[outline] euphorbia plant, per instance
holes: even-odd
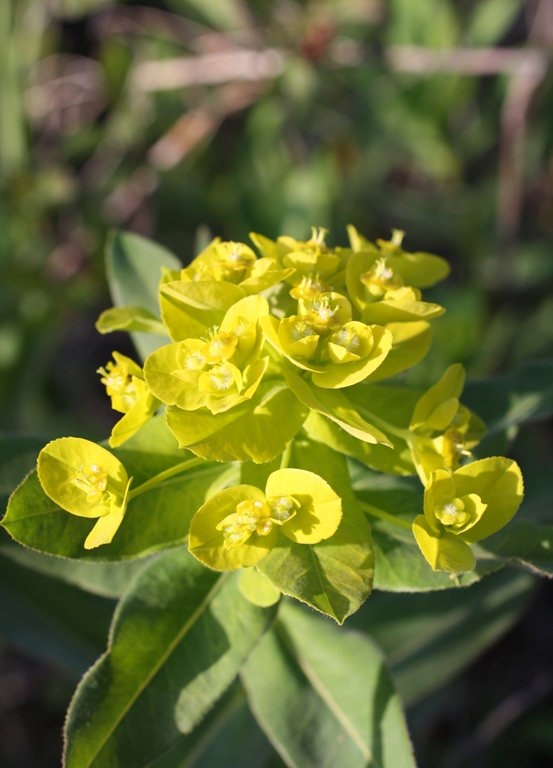
[[[293,597],[342,623],[368,598],[381,563],[375,557],[370,523],[385,524],[380,533],[395,541],[395,531],[424,572],[451,575],[450,587],[470,579],[480,553],[471,547],[506,526],[522,502],[522,477],[516,462],[499,456],[475,461],[472,453],[486,431],[482,420],[461,403],[465,375],[461,365],[452,365],[426,393],[398,386],[397,376],[423,359],[431,343],[431,320],[446,310],[422,299],[421,290],[447,277],[450,268],[439,256],[402,250],[403,233],[394,231],[391,241],[369,242],[350,226],[350,248],[327,247],[324,230],[315,230],[308,241],[251,235],[258,254],[247,244],[215,240],[183,270],[169,256],[157,278],[158,306],[123,305],[106,311],[97,322],[102,333],[123,329],[135,334],[151,333],[150,352],[141,363],[116,352],[99,372],[115,410],[123,414],[105,447],[72,436],[53,440],[40,453],[37,469],[13,496],[3,524],[20,543],[52,554],[91,561],[123,560],[175,549],[149,564],[116,617],[109,654],[84,679],[68,722],[68,766],[108,766],[125,739],[117,730],[123,718],[141,707],[141,684],[132,685],[136,669],[123,671],[138,599],[158,582],[166,585],[166,611],[144,604],[143,615],[167,640],[170,656],[186,639],[190,623],[172,637],[171,612],[182,597],[189,623],[217,604],[219,589],[226,597],[228,611],[242,611],[248,631],[225,625],[228,643],[207,663],[206,682],[200,692],[181,678],[176,733],[187,734],[221,695],[274,620],[281,595]],[[420,478],[419,515],[378,507],[365,484],[382,475]],[[163,697],[163,682],[155,682],[160,663],[152,659],[149,681]],[[152,735],[152,760],[171,742]],[[298,619],[290,606],[283,608],[291,635]],[[95,698],[95,690],[120,698],[121,706]],[[147,649],[141,648],[135,665],[150,664]],[[260,721],[279,749],[278,741],[260,714]],[[169,582],[180,572],[184,591]],[[136,757],[119,764],[147,765]],[[244,675],[246,689],[252,683],[246,665]],[[78,707],[86,699],[88,720]]]

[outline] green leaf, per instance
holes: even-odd
[[[180,447],[187,448],[200,457],[220,461],[243,461],[252,460],[257,463],[268,462],[284,450],[287,444],[299,430],[308,414],[308,409],[300,403],[291,390],[281,384],[269,381],[261,384],[252,399],[215,416],[206,409],[190,412],[184,411],[175,406],[168,406],[166,415],[168,426],[178,439]]]
[[[457,575],[434,571],[422,556],[412,534],[407,530],[403,534],[393,526],[379,523],[373,525],[373,537],[376,563],[374,585],[375,589],[393,592],[422,592],[467,586],[480,580],[484,575],[501,567],[503,562],[493,559],[477,560],[475,570]]]
[[[149,311],[141,307],[135,306],[125,306],[123,307],[114,307],[102,312],[95,325],[98,332],[102,334],[106,334],[116,331],[138,332],[156,334],[160,336],[168,336],[166,328],[156,315]]]
[[[38,437],[0,434],[0,508],[4,509],[12,492],[35,466],[39,452],[47,441]]]
[[[410,705],[443,686],[497,640],[516,622],[535,590],[537,579],[512,569],[506,569],[488,576],[480,582],[462,590],[417,594],[397,594],[376,592],[357,614],[348,621],[348,626],[366,632],[384,650],[399,691],[405,703]]]
[[[310,414],[304,426],[310,436],[340,452],[357,459],[366,465],[381,472],[403,475],[413,475],[416,471],[411,456],[410,448],[404,440],[395,434],[391,435],[394,444],[393,448],[383,445],[371,445],[367,443],[361,443],[333,425],[323,420],[315,414]],[[407,429],[416,403],[421,394],[420,390],[362,383],[348,390],[348,398],[358,412],[370,422],[374,420],[378,424],[382,417],[390,424],[401,429]]]
[[[191,518],[209,495],[228,471],[228,467],[205,463],[207,465],[188,470],[131,500],[124,521],[111,543],[90,551],[84,550],[84,542],[95,521],[74,516],[59,507],[46,496],[34,471],[11,496],[6,515],[2,523],[12,537],[22,544],[42,552],[86,560],[124,560],[145,555],[186,542]],[[155,418],[122,447],[114,452],[134,478],[135,488],[153,476],[187,459],[187,455],[178,450],[162,418]]]
[[[379,590],[398,592],[420,592],[464,586],[480,580],[486,573],[500,568],[504,563],[488,555],[483,559],[478,559],[474,571],[453,577],[448,574],[433,571],[422,555],[410,529],[405,529],[369,514],[368,518],[372,527],[375,555],[375,570],[374,587]],[[365,473],[355,484],[356,495],[370,506],[410,524],[423,509],[423,490],[418,482],[397,478],[386,478]]]
[[[281,620],[256,648],[242,670],[242,676],[254,714],[287,764],[296,768],[367,768],[414,768],[415,764],[400,702],[381,656],[368,638],[335,627],[294,605],[284,604],[281,609]]]
[[[108,239],[106,246],[106,269],[109,286],[114,303],[117,307],[138,306],[159,317],[158,289],[163,267],[171,269],[180,269],[180,263],[174,255],[164,248],[136,234],[113,231]],[[142,333],[133,332],[132,337],[142,360],[165,342],[165,338]]]
[[[470,18],[467,36],[467,41],[471,47],[486,46],[495,46],[514,21],[522,6],[522,0],[483,0],[475,6]]]
[[[286,368],[285,374],[288,385],[301,402],[312,411],[322,415],[333,421],[346,432],[358,440],[370,443],[381,443],[391,448],[392,445],[386,435],[363,419],[351,404],[345,393],[337,390],[329,390],[314,386]]]
[[[463,403],[482,417],[485,421],[490,434],[498,433],[530,420],[545,419],[553,414],[553,361],[547,360],[531,363],[505,375],[485,380],[468,382],[463,395]]]
[[[539,525],[530,521],[515,521],[505,529],[479,544],[479,548],[495,557],[519,563],[535,573],[551,577],[553,576],[553,526]]]
[[[211,768],[222,766],[235,766],[241,768],[286,768],[272,747],[251,713],[243,687],[237,681],[219,700],[208,714],[192,733],[179,739],[162,757],[150,764],[147,768]]]
[[[370,527],[359,509],[351,489],[346,461],[343,457],[320,444],[304,439],[296,439],[292,448],[290,466],[312,471],[324,478],[342,500],[343,516],[337,531],[331,538],[314,545],[297,544],[280,537],[274,549],[257,565],[258,569],[283,593],[297,598],[333,618],[340,623],[359,608],[371,591],[374,565]]]
[[[304,429],[311,438],[341,453],[356,459],[370,467],[386,473],[401,475],[415,475],[415,468],[411,456],[411,452],[407,444],[401,439],[394,436],[394,448],[383,445],[374,445],[366,442],[362,442],[349,434],[337,424],[313,412],[308,417],[304,425]]]
[[[183,739],[159,760],[151,764],[148,768],[212,768],[222,766],[241,768],[286,768],[251,714],[243,687],[237,682],[217,703],[213,709],[194,731]]]
[[[77,588],[44,574],[38,576],[36,572],[14,562],[2,552],[0,556],[0,636],[24,652],[65,669],[73,677],[78,678],[88,669],[105,646],[110,621],[115,605],[113,601],[83,592]]]
[[[80,588],[88,592],[104,597],[117,598],[123,593],[137,573],[147,565],[149,558],[143,558],[139,560],[119,562],[86,562],[50,556],[10,542],[0,545],[0,553],[15,563],[42,575],[49,576]],[[35,574],[36,581],[41,581]]]
[[[272,621],[276,610],[254,607],[240,595],[235,579],[208,570],[192,558],[184,548],[179,548],[157,559],[139,576],[123,599],[115,615],[108,651],[82,680],[70,708],[66,728],[65,768],[99,768],[116,765],[120,768],[144,768],[170,748],[179,737],[191,731],[230,684],[247,656]]]

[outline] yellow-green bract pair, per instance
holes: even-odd
[[[134,434],[153,416],[162,402],[153,395],[147,387],[142,369],[131,359],[117,352],[113,352],[115,363],[109,362],[105,368],[99,368],[98,373],[102,374],[101,382],[105,385],[107,394],[111,399],[112,409],[125,414],[113,428],[109,441],[110,447],[117,447],[124,443]]]
[[[123,465],[116,457],[104,448],[84,439],[68,437],[55,440],[50,443],[40,452],[37,469],[40,482],[46,494],[63,509],[77,516],[89,518],[100,518],[86,539],[84,546],[89,549],[111,542],[122,521],[126,511],[128,495],[131,482]]]
[[[459,399],[463,390],[465,379],[465,372],[462,365],[454,364],[448,368],[438,382],[434,385],[419,399],[413,412],[409,428],[410,436],[408,441],[415,467],[422,482],[426,485],[432,471],[440,469],[456,470],[463,456],[470,456],[470,450],[477,445],[486,431],[486,427],[479,417],[460,404]]]
[[[503,457],[494,457],[473,462],[451,473],[444,470],[438,470],[432,473],[424,494],[424,514],[416,517],[413,524],[413,532],[421,551],[434,570],[458,573],[469,571],[475,567],[475,557],[469,545],[488,537],[502,528],[509,522],[521,504],[523,496],[523,482],[521,472],[516,462]]]
[[[270,361],[268,357],[260,358],[263,341],[262,331],[258,321],[260,317],[268,314],[269,308],[266,299],[260,296],[251,296],[240,300],[227,311],[220,325],[207,330],[202,338],[191,338],[161,347],[146,359],[144,371],[147,385],[155,396],[168,405],[176,405],[183,410],[192,411],[206,406],[213,414],[221,413],[251,398],[257,389]]]
[[[304,470],[288,468],[276,471],[269,476],[264,492],[252,485],[241,485],[221,491],[204,504],[195,515],[190,526],[189,541],[189,551],[207,566],[216,570],[226,571],[255,565],[273,549],[280,533],[298,544],[315,544],[330,537],[336,532],[342,516],[341,500],[329,485],[318,475]]]
[[[352,320],[351,304],[346,297],[331,291],[310,300],[299,299],[298,314],[279,320],[268,315],[260,320],[263,330],[270,343],[297,367],[311,373],[313,384],[323,388],[341,388],[351,386],[365,379],[381,365],[391,348],[393,338],[391,332],[380,326],[375,325],[369,326],[364,323]]]

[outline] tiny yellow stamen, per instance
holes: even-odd
[[[206,345],[200,350],[200,355],[205,358],[205,362],[211,364],[218,363],[228,359],[234,354],[239,338],[235,333],[230,333],[220,332],[218,326],[214,326],[213,328],[208,330],[209,337],[206,341]]]
[[[306,300],[315,299],[323,293],[332,291],[332,287],[324,284],[318,272],[311,272],[308,276],[304,276],[301,280],[295,282],[290,294],[293,298],[299,300],[301,299]]]
[[[435,516],[444,526],[458,528],[464,525],[469,519],[469,514],[464,511],[464,503],[459,499],[454,499],[454,500],[437,507],[435,510]]]
[[[317,336],[316,332],[305,322],[303,320],[299,320],[293,327],[291,331],[291,334],[294,341],[299,341],[307,337],[312,336]]]
[[[212,388],[218,391],[226,391],[232,388],[235,383],[234,377],[231,368],[223,364],[220,364],[213,367],[209,373],[209,381]]]
[[[353,354],[357,354],[361,345],[361,341],[358,335],[350,328],[343,327],[333,337],[332,341],[340,346],[344,347],[347,351]]]
[[[328,296],[323,295],[312,302],[310,307],[304,315],[304,321],[309,325],[313,327],[320,332],[336,330],[340,328],[342,324],[337,316],[337,310],[332,307]]]
[[[75,476],[70,482],[81,490],[86,493],[86,500],[92,504],[101,500],[107,487],[107,476],[102,467],[96,464],[90,464],[87,468],[83,465],[77,468]]]
[[[372,268],[360,277],[361,281],[369,287],[373,287],[382,289],[386,291],[399,288],[404,284],[399,275],[397,275],[388,263],[387,259],[384,257],[377,260]]]
[[[138,394],[133,376],[130,374],[125,365],[120,363],[116,364],[111,361],[104,367],[99,368],[97,372],[101,374],[101,382],[106,388],[106,392],[109,397],[119,396],[119,402],[122,410],[124,409],[128,411],[136,402],[138,398]]]
[[[465,438],[462,432],[453,428],[449,428],[445,433],[443,437],[442,451],[441,452],[447,467],[451,469],[457,465],[463,456],[471,456],[470,452],[465,449]]]
[[[270,510],[268,505],[264,502],[247,499],[237,504],[235,513],[228,516],[216,526],[217,530],[222,531],[224,539],[224,545],[226,549],[232,549],[246,542],[254,532],[262,537],[267,535],[272,531],[273,523],[270,519]]]
[[[329,230],[323,227],[311,227],[312,233],[311,238],[309,242],[319,246],[324,246],[326,236]]]
[[[299,509],[301,505],[293,496],[276,496],[268,499],[268,504],[270,508],[270,512],[271,518],[280,523],[284,523],[296,514],[297,509]]]

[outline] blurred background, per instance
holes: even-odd
[[[454,265],[451,279],[426,295],[446,305],[448,314],[434,322],[436,342],[427,360],[408,376],[414,384],[432,383],[450,362],[463,362],[472,377],[504,372],[533,359],[553,357],[553,78],[550,64],[553,47],[553,1],[549,0],[166,0],[147,2],[102,0],[4,0],[0,4],[0,430],[50,437],[71,434],[102,440],[115,421],[94,370],[107,361],[113,348],[133,355],[127,337],[100,337],[93,328],[95,319],[110,303],[102,262],[106,234],[112,226],[134,231],[166,245],[186,263],[212,235],[246,242],[249,231],[308,238],[311,225],[328,227],[330,244],[346,244],[345,226],[350,222],[371,239],[389,237],[392,226],[406,231],[406,250],[426,250],[446,257]],[[553,764],[552,642],[551,591],[545,586],[519,625],[449,689],[409,710],[421,765],[439,768],[462,766],[549,766]],[[48,768],[59,764],[61,722],[74,680],[8,645],[0,660],[0,767]],[[545,467],[553,454],[551,425],[525,431],[520,450],[529,466]],[[507,719],[488,720],[507,705]]]

